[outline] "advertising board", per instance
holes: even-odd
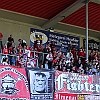
[[[56,46],[58,49],[61,48],[63,49],[61,50],[66,50],[66,49],[69,45],[71,41],[72,45],[72,46],[76,46],[78,49],[80,46],[80,38],[78,37],[73,36],[69,35],[66,35],[58,33],[48,31],[36,29],[35,28],[31,28],[30,31],[31,35],[30,33],[30,45],[34,45],[33,44],[35,40],[39,45],[40,41],[42,44],[45,44],[49,42],[50,41],[54,41]]]

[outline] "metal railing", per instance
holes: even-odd
[[[30,51],[34,53],[33,56],[34,58],[36,58],[36,55],[38,59],[37,59],[37,65],[38,67],[42,64],[43,64],[46,58],[46,56],[48,53],[44,53],[44,52]],[[37,55],[36,54],[37,54]]]
[[[1,65],[3,61],[4,60],[2,59],[7,57],[8,58],[8,62],[11,66],[12,65],[16,66],[17,55],[10,54],[6,54],[0,53],[0,63]],[[12,60],[16,62],[15,63],[13,62],[12,64]]]
[[[31,58],[36,59],[37,59],[36,62],[36,67],[38,67],[42,64],[43,64],[46,58],[46,56],[48,53],[39,52],[35,51],[30,51],[33,52],[33,57]],[[11,66],[12,65],[16,66],[17,64],[16,63],[18,58],[18,54],[13,55],[15,54],[6,54],[0,53],[0,64],[2,64],[3,58],[7,57],[8,58],[8,62]],[[27,66],[26,65],[26,67],[27,67]]]

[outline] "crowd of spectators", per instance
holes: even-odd
[[[1,63],[4,65],[13,65],[19,68],[21,68],[32,67],[30,68],[36,67],[54,70],[58,70],[60,71],[76,73],[90,75],[99,75],[100,77],[100,55],[98,51],[99,50],[92,50],[90,51],[88,60],[86,60],[85,56],[86,58],[85,48],[82,47],[78,49],[77,48],[76,46],[72,46],[72,44],[70,41],[70,45],[66,48],[66,52],[62,52],[62,50],[60,47],[58,50],[54,42],[55,41],[48,41],[48,42],[45,46],[41,43],[39,44],[35,41],[33,45],[30,48],[27,44],[25,40],[19,39],[19,45],[17,46],[15,45],[14,40],[11,34],[7,41],[2,48],[2,54],[3,52],[2,59]]]

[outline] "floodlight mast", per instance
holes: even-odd
[[[88,60],[88,6],[89,0],[87,0],[85,1],[86,7],[86,46],[85,44],[86,48],[85,46],[86,50],[86,60]]]

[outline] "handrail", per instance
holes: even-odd
[[[36,51],[29,51],[34,53],[32,58],[36,58],[35,53],[40,54],[42,54],[42,63],[41,61],[42,65],[44,61],[44,55],[49,53],[40,52]],[[15,62],[17,59],[18,54],[8,54],[0,53],[1,57],[0,57],[2,61],[2,56],[5,56],[16,57]],[[39,64],[40,57],[37,57],[36,65],[38,68]],[[0,61],[1,64],[3,62],[1,61]],[[24,54],[25,53],[21,54],[24,55]]]

